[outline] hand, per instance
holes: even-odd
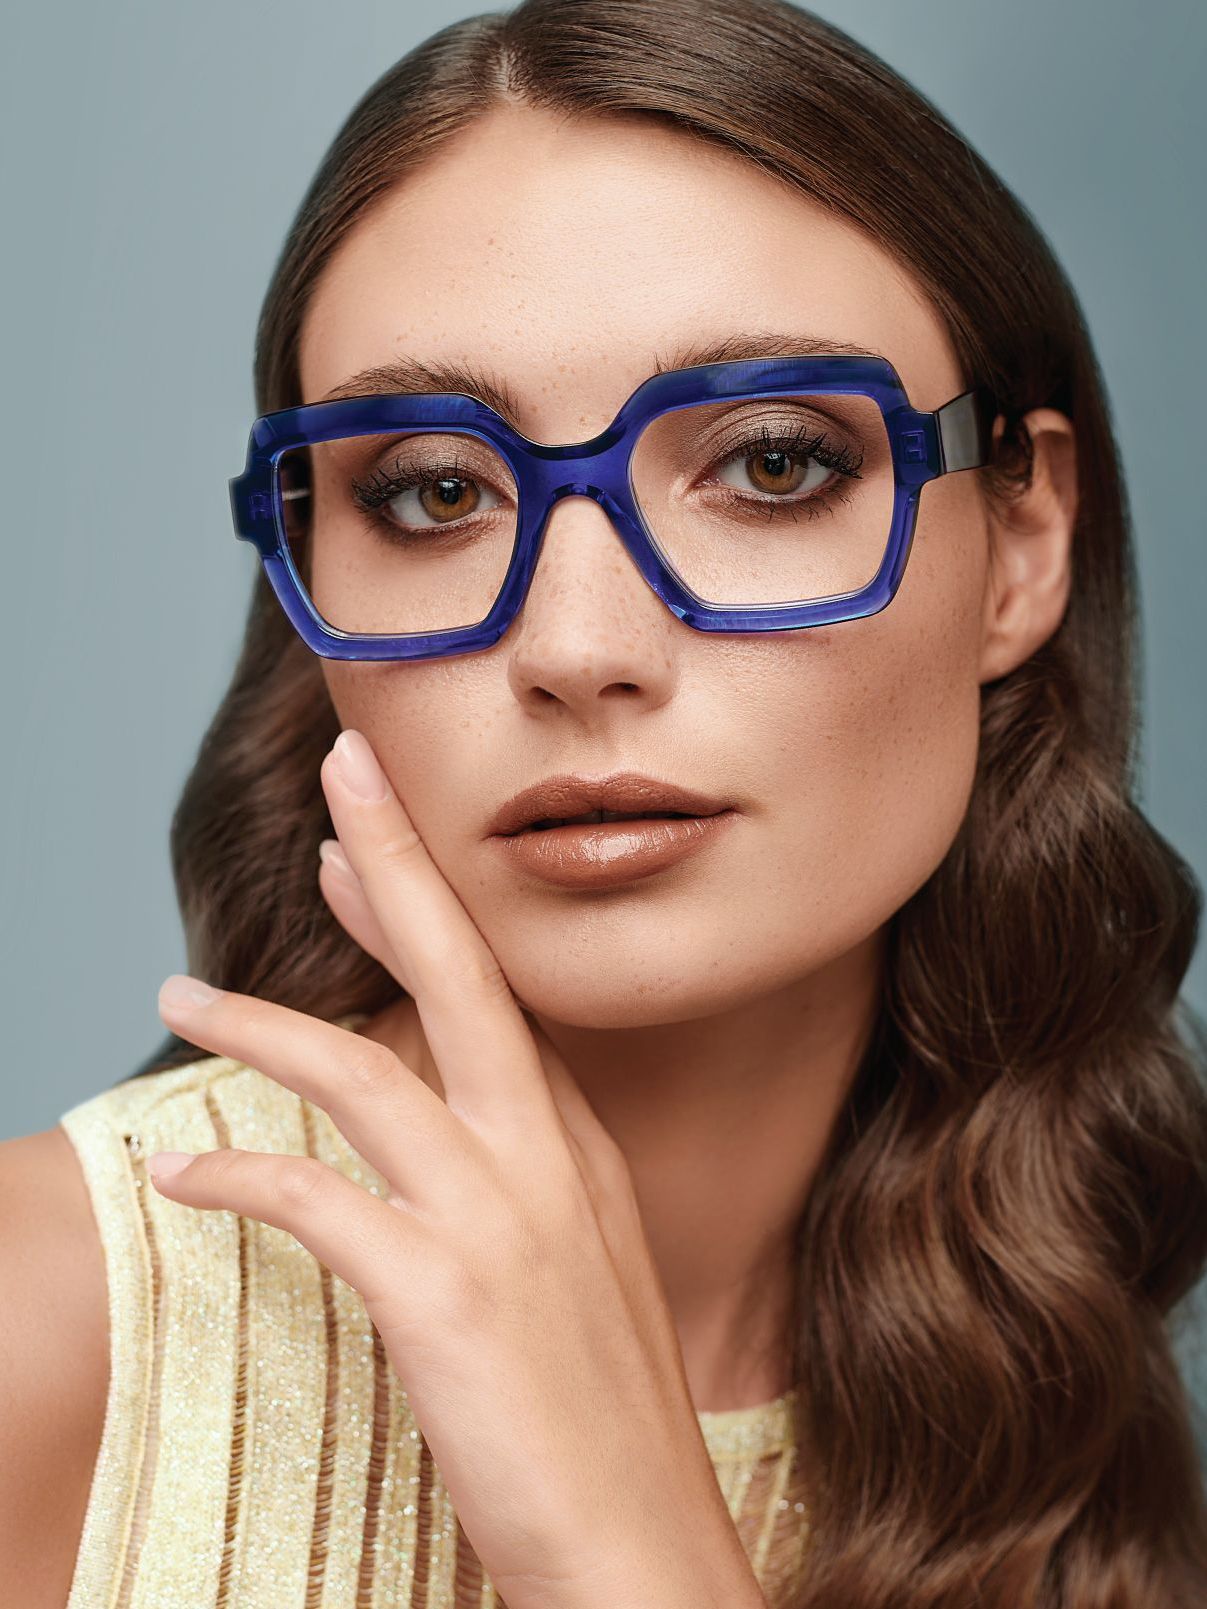
[[[159,1005],[164,1021],[200,1047],[245,1062],[322,1109],[384,1183],[378,1196],[317,1159],[225,1149],[199,1155],[170,1177],[152,1175],[159,1190],[186,1205],[237,1212],[287,1231],[361,1295],[479,1559],[510,1609],[763,1605],[763,1599],[724,1501],[689,1394],[679,1341],[643,1229],[627,1163],[546,1035],[520,1006],[487,943],[433,861],[361,733],[350,733],[323,760],[321,780],[350,875],[326,863],[319,881],[341,924],[411,993],[444,1088],[443,1098],[386,1047],[347,1029],[250,996],[220,990],[206,1003],[183,1003],[165,986]]]

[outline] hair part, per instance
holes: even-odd
[[[373,83],[336,135],[298,210],[273,273],[256,333],[255,394],[262,413],[299,404],[298,336],[323,264],[372,206],[481,115],[506,102],[577,116],[651,117],[741,155],[858,227],[906,268],[933,301],[968,381],[992,386],[1007,423],[994,464],[975,472],[987,498],[1008,502],[1030,476],[1026,412],[1052,406],[1074,424],[1079,495],[1069,607],[1055,635],[1012,672],[983,687],[978,767],[968,813],[944,862],[891,921],[882,1009],[799,1224],[792,1346],[811,1534],[803,1572],[781,1599],[799,1609],[1159,1609],[1188,1609],[1207,1600],[1207,1521],[1186,1395],[1170,1347],[1167,1316],[1207,1267],[1207,1088],[1180,1015],[1179,990],[1197,941],[1202,895],[1191,869],[1137,807],[1137,601],[1129,513],[1102,379],[1076,297],[1033,219],[932,104],[864,46],[787,0],[526,0],[511,12],[466,18],[432,35]],[[316,846],[332,829],[317,773],[339,729],[317,659],[296,635],[259,572],[238,661],[175,812],[170,843],[191,968],[215,982],[327,1018],[385,1007],[400,986],[339,927],[317,889]],[[174,1037],[141,1071],[192,1061],[204,1052]]]

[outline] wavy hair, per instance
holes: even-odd
[[[255,392],[260,412],[299,404],[298,336],[317,275],[366,210],[475,119],[505,100],[581,116],[648,116],[737,153],[848,220],[901,263],[934,302],[967,380],[992,386],[1007,427],[994,462],[976,473],[985,498],[1007,501],[1030,477],[1024,413],[1046,405],[1066,413],[1075,428],[1079,487],[1071,599],[1059,629],[1021,666],[982,688],[979,764],[967,815],[943,863],[891,920],[882,1008],[799,1224],[792,1343],[811,1529],[805,1567],[785,1601],[803,1609],[1182,1609],[1207,1602],[1207,1518],[1188,1401],[1171,1345],[1169,1315],[1207,1266],[1207,1096],[1200,1029],[1178,996],[1197,938],[1203,894],[1190,868],[1137,806],[1137,600],[1128,506],[1103,383],[1076,296],[1032,217],[932,104],[862,45],[783,0],[526,0],[512,11],[465,18],[428,38],[371,85],[335,136],[297,212],[271,278],[256,333]],[[338,926],[316,885],[316,845],[333,831],[317,773],[339,727],[316,657],[299,640],[258,571],[240,656],[173,816],[171,850],[191,969],[217,983],[328,1018],[385,1007],[400,986]],[[173,1036],[139,1073],[195,1060],[200,1050]]]

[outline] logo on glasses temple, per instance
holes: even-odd
[[[906,462],[926,462],[926,444],[924,432],[915,430],[904,432],[901,436],[903,457]]]
[[[270,494],[262,493],[251,493],[248,498],[247,504],[248,514],[251,519],[272,519],[272,500]]]

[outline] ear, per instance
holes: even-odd
[[[1076,444],[1072,423],[1065,414],[1048,407],[1026,413],[1021,423],[1031,442],[1032,462],[1029,483],[1004,502],[993,501],[988,521],[989,561],[985,588],[979,680],[983,683],[1001,677],[1023,662],[1055,632],[1067,608],[1071,582],[1071,545],[1077,510]],[[1001,416],[994,423],[993,438],[995,445],[1005,425]]]

